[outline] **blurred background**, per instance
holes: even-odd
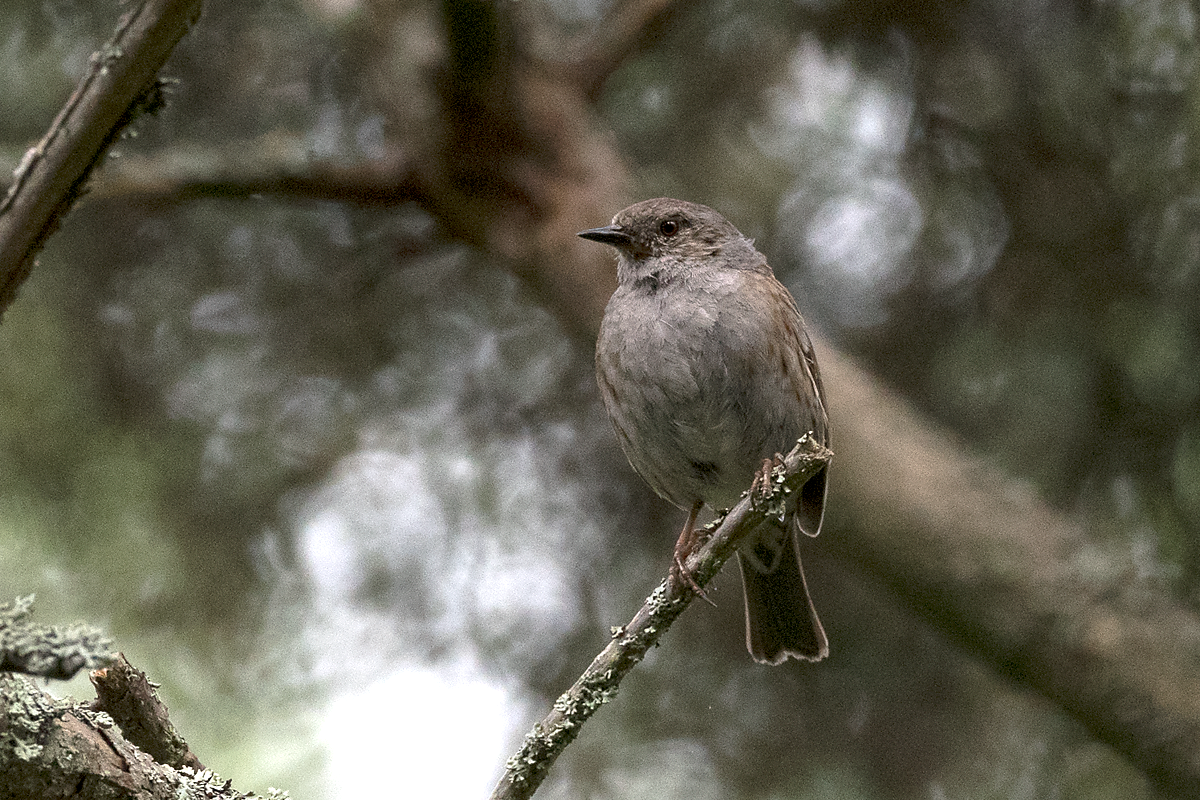
[[[1138,578],[1194,607],[1200,562],[1200,144],[1195,135],[1199,14],[1190,2],[940,0],[932,3],[771,0],[694,2],[214,0],[168,64],[169,105],[116,145],[92,190],[51,241],[0,329],[0,600],[36,591],[38,621],[100,623],[134,663],[161,684],[174,721],[202,761],[246,791],[280,785],[297,798],[351,798],[403,786],[412,797],[483,798],[524,733],[662,578],[683,514],[652,495],[624,462],[593,385],[590,337],[598,306],[547,276],[556,254],[567,277],[576,253],[612,270],[611,254],[578,250],[569,233],[604,223],[628,201],[665,194],[714,205],[757,242],[827,344],[849,354],[972,453],[1020,480],[1135,566]],[[826,531],[804,551],[811,584],[833,645],[827,662],[760,668],[744,652],[739,579],[730,569],[715,582],[716,607],[693,607],[555,766],[539,798],[1151,799],[1144,775],[1049,701],[959,648],[875,580],[821,548],[826,537],[854,541],[834,498]],[[9,1],[0,8],[0,154],[6,175],[49,124],[125,6],[64,0]]]

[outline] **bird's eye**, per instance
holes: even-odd
[[[659,229],[662,235],[669,237],[673,236],[678,232],[679,226],[677,222],[673,220],[665,220],[660,223]]]

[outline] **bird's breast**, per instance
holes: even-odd
[[[782,446],[766,439],[785,439],[780,409],[763,408],[756,385],[755,366],[747,357],[755,348],[745,346],[759,333],[730,323],[717,304],[695,303],[693,291],[677,297],[665,286],[653,293],[617,292],[606,311],[597,345],[597,379],[616,433],[633,467],[661,495],[684,508],[701,499],[717,507],[731,505],[748,484],[759,459]]]

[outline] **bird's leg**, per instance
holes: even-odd
[[[696,595],[715,606],[713,602],[687,569],[684,564],[698,543],[700,538],[697,534],[695,525],[699,512],[703,505],[703,501],[698,500],[693,505],[683,528],[674,548],[672,563],[669,574],[669,581],[677,585],[681,582],[685,583],[694,591]]]

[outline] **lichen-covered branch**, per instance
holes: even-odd
[[[240,793],[209,770],[205,770],[173,728],[145,676],[120,656],[114,668],[93,674],[93,681],[101,690],[101,702],[97,708],[71,699],[56,699],[42,690],[32,678],[14,673],[10,666],[0,665],[0,800],[111,800],[116,797],[137,800],[175,800],[184,797],[200,800],[250,800],[257,795]],[[32,597],[0,606],[0,646],[12,641],[51,641],[65,648],[29,660],[38,668],[22,670],[40,677],[67,678],[81,667],[110,662],[108,641],[91,629],[81,638],[78,625],[64,630],[34,626],[28,622]],[[266,800],[286,800],[287,793],[271,789]]]
[[[20,673],[41,678],[68,680],[82,669],[92,669],[107,663],[111,657],[111,641],[95,627],[80,623],[68,626],[44,626],[30,622],[34,597],[30,595],[0,605],[0,672]]]
[[[583,723],[603,705],[615,697],[621,680],[635,667],[697,595],[687,584],[664,581],[649,597],[627,625],[613,629],[611,641],[570,688],[554,704],[551,712],[528,733],[519,751],[506,764],[505,773],[491,796],[491,800],[520,800],[532,796],[557,758],[577,735]],[[758,503],[746,495],[733,509],[707,527],[708,538],[684,564],[701,588],[708,583],[735,552],[740,539],[781,508],[783,500],[826,465],[832,453],[806,435],[784,459],[784,466],[773,473],[773,494]]]
[[[92,673],[91,681],[97,692],[96,710],[107,712],[120,727],[126,738],[160,763],[177,768],[186,766],[196,771],[204,770],[204,766],[191,750],[170,721],[167,708],[144,673],[132,666],[123,654],[118,654],[110,666]]]

